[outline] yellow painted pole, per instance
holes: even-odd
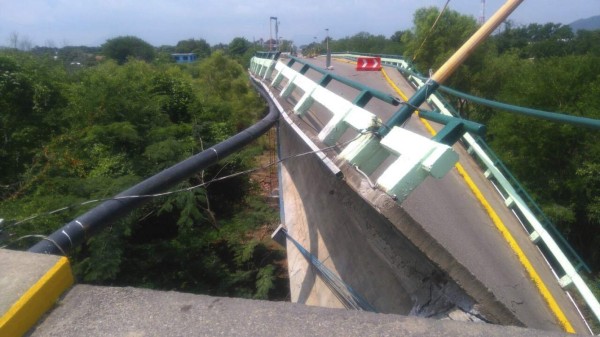
[[[378,130],[379,136],[384,136],[395,126],[404,124],[412,114],[416,107],[420,106],[428,97],[432,93],[453,73],[475,49],[484,40],[525,0],[508,0],[503,6],[462,45],[432,76],[425,86],[421,87],[389,120]]]
[[[475,34],[466,42],[432,75],[431,79],[441,85],[465,60],[475,49],[483,41],[515,10],[524,0],[508,0],[494,15],[479,28]]]

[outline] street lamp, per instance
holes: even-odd
[[[329,28],[324,29],[326,30],[326,68],[329,69],[331,68],[331,55],[329,47]]]
[[[269,47],[269,51],[272,51],[273,38],[272,35],[272,22],[274,19],[275,23],[275,37],[277,43],[278,39],[277,37],[278,35],[278,21],[277,17],[270,16],[270,32]]]

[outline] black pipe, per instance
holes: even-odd
[[[153,194],[163,192],[197,173],[240,149],[268,131],[278,120],[279,112],[272,100],[263,88],[252,79],[252,84],[269,105],[269,113],[259,122],[228,139],[173,166],[141,182],[127,190],[119,194],[114,198],[129,196]],[[126,198],[117,200],[108,200],[73,220],[30,248],[29,252],[59,255],[66,254],[71,250],[114,221],[119,219],[135,208],[141,206],[149,198]]]

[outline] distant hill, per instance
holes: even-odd
[[[577,20],[570,24],[568,25],[571,27],[574,32],[578,30],[595,30],[600,29],[600,15],[596,16],[594,16],[589,18]]]

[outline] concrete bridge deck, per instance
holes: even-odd
[[[440,245],[479,282],[525,326],[541,329],[559,331],[563,329],[520,261],[478,200],[469,189],[459,171],[453,170],[441,180],[429,178],[411,194],[401,207],[411,221],[418,223],[434,246]],[[408,313],[407,309],[392,309],[388,298],[402,298],[393,286],[381,291],[383,295],[370,294],[373,285],[360,274],[389,279],[385,281],[379,280],[376,284],[392,284],[402,276],[380,273],[386,266],[377,267],[373,260],[360,263],[361,253],[367,251],[380,256],[392,246],[391,241],[373,250],[374,242],[361,246],[361,238],[349,238],[353,235],[362,236],[366,242],[370,238],[364,231],[366,227],[347,229],[345,224],[363,221],[359,219],[350,220],[335,214],[326,199],[338,194],[332,181],[319,181],[316,173],[298,161],[282,166],[283,201],[290,200],[296,205],[285,208],[286,223],[290,222],[288,211],[295,219],[291,222],[300,224],[290,229],[292,234],[354,288],[364,290],[363,295],[375,302],[374,307],[384,308],[382,312]],[[454,150],[460,154],[460,163],[498,215],[542,280],[548,290],[577,332],[587,333],[587,328],[570,299],[559,285],[546,262],[512,213],[506,208],[503,201],[465,150],[458,144]],[[340,306],[333,297],[326,295],[327,290],[303,262],[302,257],[289,250],[290,266],[297,266],[298,270],[290,269],[293,299],[303,303],[331,306]],[[318,141],[316,134],[329,120],[330,114],[318,104],[314,104],[309,114],[299,118],[290,113],[299,96],[293,96],[281,104],[295,124],[319,147],[326,147]],[[353,64],[334,62],[335,73],[396,96],[397,95],[379,72],[356,72]],[[397,108],[372,98],[365,108],[376,114],[385,122]],[[359,92],[333,81],[326,87],[351,101]],[[392,68],[388,73],[396,85],[410,97],[415,90]],[[429,137],[431,136],[419,119],[414,116],[404,125],[407,129]],[[348,182],[353,170],[339,163]],[[324,69],[324,58],[308,60]],[[350,204],[350,208],[359,207],[341,196],[336,202]],[[323,76],[309,70],[305,75],[316,80]],[[365,181],[355,183],[353,188],[357,191],[364,187]],[[329,158],[335,162],[336,151],[327,151]],[[296,148],[281,155],[284,157],[302,149]],[[426,253],[428,242],[418,248]],[[340,142],[350,140],[353,135],[347,135]],[[384,265],[395,262],[384,258]],[[319,186],[328,186],[329,190],[319,190]],[[463,289],[466,284],[455,278]],[[285,80],[275,92],[286,86]],[[323,214],[316,215],[320,208],[324,209]],[[344,253],[352,257],[339,258]],[[306,179],[293,178],[303,175]],[[400,228],[400,232],[410,230]],[[298,213],[297,208],[305,209]]]

